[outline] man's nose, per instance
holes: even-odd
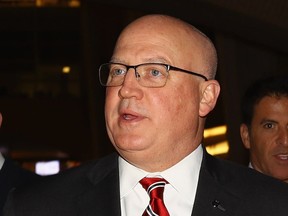
[[[143,93],[142,88],[139,83],[137,79],[137,74],[133,68],[130,68],[125,75],[123,83],[119,91],[119,96],[122,98],[128,98],[135,97],[136,99],[140,99],[143,97]]]
[[[280,132],[278,138],[278,142],[283,145],[288,146],[288,126],[285,127],[287,128],[283,128]]]
[[[126,73],[123,81],[123,85],[127,82],[131,82],[135,81],[138,82],[137,79],[136,70],[133,68],[129,68]]]

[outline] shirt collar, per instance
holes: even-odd
[[[202,160],[203,156],[203,150],[201,145],[199,145],[197,149],[196,149],[182,160],[178,163],[172,167],[166,170],[161,173],[162,177],[166,179],[176,191],[177,191],[188,199],[192,194],[196,194],[196,190],[198,182],[199,174]]]
[[[120,198],[122,198],[128,194],[138,183],[142,178],[146,176],[147,172],[144,171],[136,167],[129,163],[120,156],[119,156],[118,162],[119,160],[119,167],[120,187]]]
[[[149,173],[136,167],[129,163],[121,157],[119,157],[119,164],[120,186],[120,197],[122,198],[132,190],[139,182],[142,178],[148,175],[151,176],[161,176],[167,180],[171,185],[174,189],[187,198],[196,193],[196,191],[201,164],[203,156],[203,150],[200,144],[197,149],[196,149],[178,163],[166,170],[162,172],[156,173]]]

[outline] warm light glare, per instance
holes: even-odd
[[[80,7],[81,3],[80,0],[33,0],[35,1],[31,0],[31,1],[26,0],[27,3],[28,2],[35,2],[35,5],[38,7],[43,7],[48,6],[46,7],[53,6],[61,6],[76,7]],[[23,0],[19,0],[17,1],[21,1]],[[21,4],[25,4],[25,0],[24,3]]]
[[[227,129],[226,125],[221,126],[216,127],[212,128],[206,129],[204,131],[204,138],[212,137],[215,136],[222,135],[226,134]]]
[[[68,4],[70,7],[80,7],[80,0],[70,0]]]
[[[70,67],[68,66],[66,66],[62,68],[62,72],[66,74],[70,73]]]
[[[212,155],[217,155],[224,154],[228,153],[229,149],[229,145],[227,141],[223,141],[223,142],[218,143],[214,145],[208,146],[206,148],[207,152]]]

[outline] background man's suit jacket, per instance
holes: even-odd
[[[29,183],[35,181],[41,177],[39,176],[34,173],[24,169],[19,166],[12,160],[6,157],[3,166],[0,171],[0,216],[2,215],[2,210],[7,197],[10,190],[13,188],[24,185],[24,184]]]
[[[33,216],[72,216],[76,215],[83,216],[121,216],[120,206],[118,162],[117,155],[113,154],[102,159],[61,173],[44,179],[41,183],[29,188],[16,189],[10,197],[6,207],[6,216],[22,215]],[[215,158],[204,152],[204,157],[201,167],[199,183],[192,215],[195,216],[288,216],[288,188],[287,184],[263,175],[253,170],[243,166],[233,165],[229,162],[223,161]]]

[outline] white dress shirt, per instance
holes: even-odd
[[[123,158],[119,157],[120,192],[121,206],[121,215],[126,216],[138,216],[142,215],[150,200],[146,191],[139,182],[144,176],[153,177],[163,177],[170,183],[165,185],[164,196],[164,202],[171,216],[185,216],[191,215],[194,203],[200,170],[203,154],[204,153],[201,144],[198,148],[174,166],[162,172],[153,173],[149,173],[134,166],[127,162]]]
[[[0,170],[1,170],[4,163],[5,159],[1,153],[0,151]]]

